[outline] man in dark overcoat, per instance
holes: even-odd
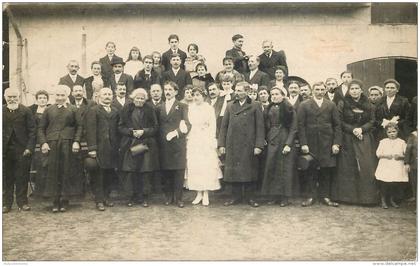
[[[167,81],[172,81],[177,84],[178,89],[179,88],[178,92],[176,96],[176,99],[180,101],[184,98],[184,89],[186,85],[191,84],[192,84],[192,80],[190,74],[181,68],[180,67],[181,62],[181,58],[179,54],[173,54],[172,53],[170,62],[171,64],[171,68],[163,73],[162,76],[162,84],[163,84]]]
[[[179,89],[176,83],[168,80],[164,85],[165,102],[161,104],[158,110],[158,118],[160,129],[159,144],[160,160],[161,168],[164,179],[164,189],[166,198],[165,205],[169,205],[171,202],[175,202],[181,208],[185,206],[182,200],[182,193],[185,174],[186,162],[186,136],[191,128],[188,118],[188,106],[185,104],[178,101],[175,97]]]
[[[301,103],[298,109],[298,132],[302,153],[306,154],[310,153],[315,157],[316,163],[310,170],[306,176],[310,180],[305,180],[309,188],[309,197],[301,205],[305,207],[313,204],[316,190],[317,176],[319,180],[319,193],[323,203],[329,206],[339,206],[330,199],[331,191],[331,185],[337,158],[342,140],[341,123],[336,105],[331,101],[324,98],[326,91],[326,85],[322,82],[318,82],[313,85],[313,93],[314,97]]]
[[[252,196],[256,188],[256,183],[258,179],[259,160],[258,155],[261,154],[265,141],[265,133],[263,113],[260,103],[253,101],[247,96],[251,86],[246,82],[239,82],[235,88],[236,99],[228,104],[222,121],[218,138],[219,153],[226,154],[225,160],[224,181],[232,184],[232,197],[229,201],[225,202],[226,206],[238,203],[242,197],[242,189],[245,188],[245,197],[250,205],[257,208],[259,205]]]
[[[117,136],[118,112],[111,104],[113,94],[111,89],[107,88],[103,88],[99,93],[99,104],[89,109],[86,115],[86,136],[88,151],[88,155],[92,158],[96,159],[99,168],[91,170],[91,174],[95,181],[93,183],[93,190],[97,209],[101,211],[105,210],[105,205],[109,206],[113,206],[109,200],[109,196],[112,182],[116,174],[115,169],[118,165],[118,160],[115,160],[115,157],[118,153],[119,142]]]
[[[80,117],[77,113],[77,109],[75,106],[66,104],[66,100],[70,92],[68,87],[59,84],[55,90],[55,96],[56,103],[47,108],[43,113],[38,130],[38,138],[41,145],[41,152],[48,155],[48,167],[46,181],[42,193],[44,196],[53,198],[53,206],[52,211],[55,213],[59,211],[64,212],[68,209],[68,197],[80,194],[82,189],[82,175],[75,166],[81,162],[72,154],[80,152],[80,142],[82,134],[82,129]]]
[[[5,90],[4,96],[7,104],[3,106],[3,172],[3,213],[10,212],[14,199],[14,193],[16,190],[16,202],[18,206],[18,210],[29,211],[30,207],[28,203],[27,193],[29,177],[29,171],[31,160],[31,156],[35,148],[36,134],[36,127],[34,118],[29,108],[19,104],[19,90],[9,88]]]
[[[285,54],[283,50],[281,50],[278,52],[273,50],[273,46],[272,41],[266,40],[262,42],[263,53],[259,56],[260,60],[259,69],[269,75],[271,80],[275,79],[275,75],[276,67],[280,65],[284,66],[285,70],[286,70],[284,74],[285,74],[286,77],[288,74],[288,68]]]

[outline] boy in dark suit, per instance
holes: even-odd
[[[29,177],[30,159],[35,147],[36,135],[36,128],[35,121],[30,109],[18,103],[19,95],[19,90],[9,88],[5,90],[4,96],[7,104],[3,106],[3,161],[4,165],[3,184],[3,213],[8,213],[11,209],[13,203],[14,193],[16,190],[16,201],[18,206],[18,210],[29,211],[30,207],[28,204],[27,193]]]
[[[339,102],[344,100],[344,98],[348,93],[348,85],[353,78],[353,76],[352,72],[348,71],[345,71],[340,74],[341,81],[342,79],[342,84],[341,84],[336,88],[334,98],[334,103],[337,105]]]
[[[187,54],[183,51],[179,49],[179,39],[178,35],[174,34],[171,34],[168,38],[169,46],[170,44],[170,49],[162,54],[162,64],[164,68],[164,71],[167,71],[171,69],[171,61],[170,63],[173,54],[177,54],[180,56],[181,64],[180,62],[180,67],[185,70],[184,62],[185,64],[185,59],[187,58]]]
[[[121,83],[125,84],[127,92],[127,94],[130,94],[133,89],[133,79],[130,75],[123,73],[124,69],[125,62],[121,59],[114,59],[111,63],[113,71],[113,73],[110,79],[111,90],[112,89],[114,93],[118,84]]]
[[[164,179],[164,189],[166,198],[165,205],[169,205],[172,201],[177,203],[178,207],[183,208],[184,204],[182,200],[182,193],[185,174],[186,160],[186,135],[191,128],[188,118],[188,106],[178,101],[175,97],[177,94],[179,89],[176,83],[172,81],[167,81],[164,85],[165,102],[161,104],[158,110],[158,117],[160,129],[159,139],[160,149],[159,148],[161,168]]]
[[[101,65],[102,76],[106,77],[107,79],[111,78],[111,77],[113,73],[113,68],[111,64],[112,60],[117,60],[123,61],[123,59],[115,54],[116,47],[115,43],[110,41],[111,42],[107,42],[105,49],[106,49],[107,55],[101,58],[100,59],[99,61]]]
[[[180,67],[182,62],[181,58],[179,54],[172,54],[170,60],[171,68],[163,73],[162,76],[162,83],[165,83],[167,81],[172,81],[176,83],[179,89],[179,90],[176,96],[177,100],[182,100],[184,97],[184,90],[185,86],[192,83],[191,77],[189,73],[184,70]]]
[[[160,76],[153,68],[153,57],[150,55],[146,55],[143,60],[144,65],[144,69],[140,71],[135,75],[134,80],[134,88],[144,88],[148,93],[150,92],[150,88],[152,84],[160,84]]]

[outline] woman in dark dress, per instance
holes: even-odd
[[[293,107],[285,98],[284,91],[277,87],[273,87],[270,92],[271,96],[271,103],[265,110],[265,120],[267,148],[267,155],[261,193],[265,195],[271,196],[273,200],[280,200],[280,207],[288,206],[288,198],[292,196],[294,160],[294,153],[296,152],[294,146],[294,140],[297,129],[297,118],[296,113]]]
[[[148,97],[147,93],[144,89],[140,88],[134,90],[131,94],[132,102],[123,107],[118,128],[122,138],[120,151],[123,159],[122,166],[122,171],[126,173],[127,181],[131,183],[133,191],[130,199],[128,203],[129,207],[133,206],[135,202],[140,203],[145,207],[148,207],[147,196],[148,192],[144,188],[145,181],[149,181],[150,177],[154,172],[159,170],[159,156],[157,143],[155,138],[158,128],[158,120],[153,106],[146,102]],[[144,144],[148,147],[148,151],[134,156],[129,149],[139,144]]]
[[[374,107],[366,96],[362,94],[363,86],[361,81],[354,79],[349,84],[349,93],[338,104],[343,133],[343,146],[341,147],[338,159],[337,173],[333,187],[332,195],[335,200],[349,203],[360,204],[376,204],[378,201],[378,191],[375,179],[375,173],[377,162],[375,155],[375,143],[373,135],[373,131],[375,122]]]
[[[31,169],[31,177],[34,176],[34,178],[31,178],[31,187],[37,196],[39,189],[36,187],[44,187],[45,177],[47,169],[47,155],[41,153],[39,141],[37,140],[35,151],[32,162]],[[36,125],[38,127],[43,113],[48,106],[49,96],[48,92],[44,90],[39,90],[35,95],[36,103],[29,107],[33,114],[35,119]]]

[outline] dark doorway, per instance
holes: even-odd
[[[353,73],[354,78],[360,79],[364,83],[365,91],[371,86],[377,85],[383,87],[383,82],[389,78],[395,78],[401,85],[399,94],[406,97],[411,101],[412,98],[417,95],[417,59],[410,57],[400,57],[394,56],[392,57],[384,57],[368,59],[352,63],[347,65],[347,69]]]

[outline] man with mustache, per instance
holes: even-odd
[[[188,105],[180,102],[175,97],[178,93],[179,89],[176,83],[172,81],[168,81],[164,83],[164,92],[166,101],[160,105],[157,111],[160,131],[159,138],[159,147],[161,168],[164,179],[164,189],[166,198],[165,205],[169,205],[174,201],[180,208],[184,208],[184,204],[182,200],[182,193],[185,174],[186,160],[186,136],[191,128],[188,118]]]
[[[110,204],[109,197],[112,181],[114,179],[118,161],[114,159],[118,151],[119,142],[117,135],[117,125],[119,117],[118,112],[111,104],[113,94],[111,89],[107,88],[102,88],[99,93],[99,104],[92,107],[86,114],[86,137],[89,157],[96,159],[98,165],[98,169],[92,169],[90,173],[94,180],[93,185],[93,190],[97,209],[100,211],[105,211],[105,205],[110,206],[114,204]]]
[[[124,106],[125,106],[132,101],[131,100],[128,96],[127,98],[126,88],[125,84],[121,83],[119,83],[115,92],[115,96],[111,104],[117,111],[121,111]]]
[[[232,186],[232,192],[231,199],[223,204],[227,206],[239,203],[244,197],[252,207],[257,207],[260,205],[255,201],[254,194],[258,178],[259,160],[258,156],[262,152],[265,142],[265,133],[263,113],[260,103],[252,101],[247,95],[251,88],[250,83],[244,82],[239,82],[235,88],[236,99],[228,104],[222,121],[218,138],[218,145],[220,154],[226,154],[225,160],[224,181],[229,182]],[[245,195],[241,195],[243,190]]]
[[[115,92],[117,87],[117,84],[123,84],[126,86],[126,90],[127,94],[130,94],[134,87],[133,79],[132,76],[124,73],[124,68],[125,62],[120,58],[114,58],[111,62],[113,73],[110,78],[110,85],[113,92]]]
[[[36,135],[36,127],[34,118],[29,108],[19,104],[19,92],[17,89],[7,88],[4,93],[6,103],[3,107],[3,161],[4,165],[3,180],[3,213],[8,213],[11,209],[13,203],[14,193],[16,193],[16,202],[18,206],[18,210],[29,211],[30,207],[28,204],[27,192],[29,177],[30,159],[35,147]]]
[[[78,75],[78,72],[80,68],[79,65],[78,61],[74,60],[70,60],[67,66],[68,72],[69,72],[66,76],[61,77],[58,84],[61,85],[65,85],[71,89],[71,91],[73,90],[74,86],[78,85],[83,87],[85,80],[82,76]],[[71,95],[70,100],[72,97]]]

